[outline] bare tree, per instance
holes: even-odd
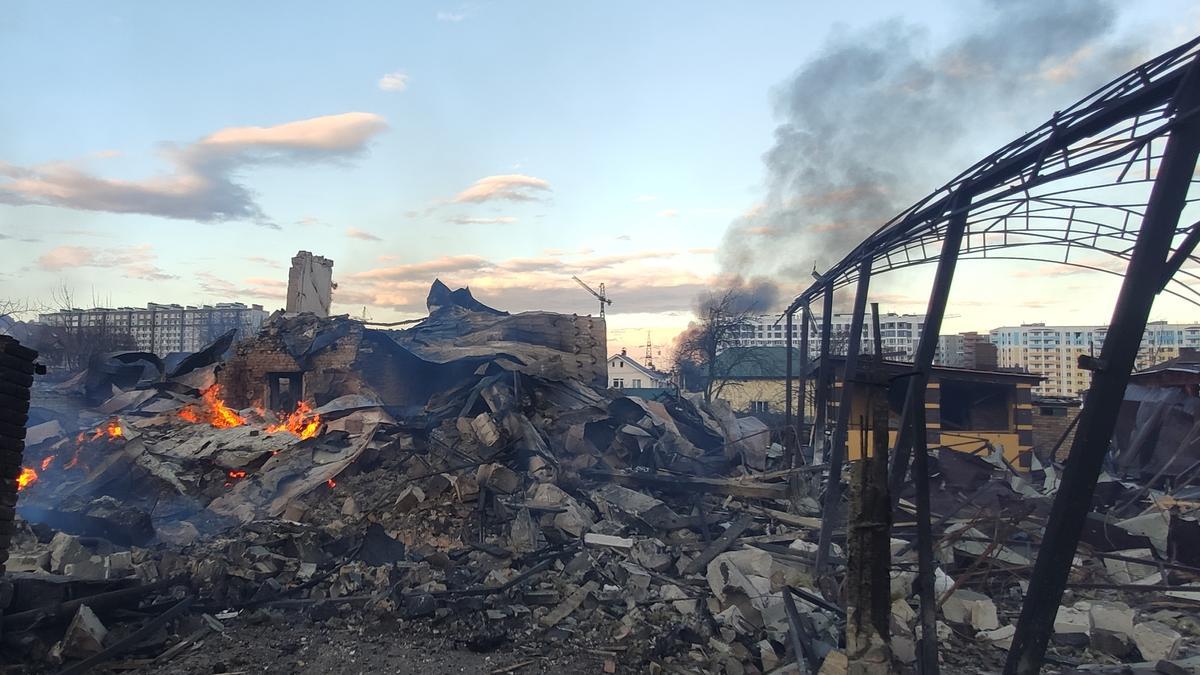
[[[700,297],[696,312],[699,321],[692,322],[678,339],[674,357],[674,366],[685,388],[694,391],[702,391],[707,402],[720,397],[726,389],[740,384],[729,376],[753,364],[757,366],[763,357],[761,350],[741,348],[742,329],[749,325],[752,319],[770,310],[776,295],[776,288],[769,282],[744,282],[737,280],[726,289],[709,292]]]

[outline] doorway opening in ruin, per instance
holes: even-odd
[[[303,373],[297,372],[274,372],[266,374],[267,386],[267,405],[269,409],[277,411],[289,411],[294,410],[299,402],[303,400]]]

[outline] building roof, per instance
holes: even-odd
[[[717,357],[717,366],[714,370],[724,378],[735,379],[763,378],[774,379],[786,377],[787,348],[779,346],[755,346],[753,347],[731,347],[720,352]],[[793,348],[793,374],[800,374],[801,353],[799,349]]]
[[[613,355],[608,358],[609,362],[618,359],[622,360],[634,369],[653,380],[669,380],[670,376],[661,372],[647,367],[641,364],[627,354],[622,353]]]
[[[1131,378],[1167,372],[1190,374],[1200,374],[1200,352],[1190,348],[1181,348],[1180,355],[1131,374]]]
[[[931,374],[938,377],[957,378],[1015,380],[1036,383],[1046,379],[1041,375],[1025,372],[1009,370],[986,370],[938,365],[932,365]],[[911,371],[914,367],[914,363],[884,359],[883,364],[884,369],[892,373],[904,371]],[[816,372],[819,367],[819,358],[810,360],[810,374]],[[845,360],[845,355],[829,355],[830,360],[836,364]],[[865,362],[860,358],[860,368],[865,366]]]

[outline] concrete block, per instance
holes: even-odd
[[[81,605],[72,620],[66,631],[62,640],[62,654],[67,657],[80,659],[86,658],[102,651],[104,640],[108,632],[106,628],[91,609],[86,605]]]
[[[1132,639],[1134,629],[1133,622],[1135,611],[1123,602],[1096,601],[1091,603],[1089,610],[1090,623],[1093,631],[1098,629],[1120,634]]]
[[[985,595],[965,589],[958,589],[947,600],[942,607],[944,615],[948,621],[961,624],[969,624],[977,631],[993,630],[1000,627],[994,602]]]
[[[1134,629],[1134,641],[1144,660],[1148,661],[1169,660],[1176,657],[1182,642],[1182,635],[1162,622],[1156,621],[1148,621],[1136,625]]]

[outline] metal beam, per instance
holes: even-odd
[[[789,310],[785,316],[786,371],[785,380],[785,420],[782,439],[784,444],[786,465],[794,466],[793,454],[796,446],[793,422],[793,400],[792,396],[793,384],[793,320],[794,310]]]
[[[1200,116],[1194,113],[1200,106],[1200,57],[1194,59],[1176,94],[1174,110],[1185,114],[1175,120],[1162,157],[1137,240],[1126,273],[1086,401],[1047,524],[1005,668],[1006,675],[1029,675],[1040,671],[1046,647],[1092,498],[1154,299],[1162,284],[1162,274],[1200,153]]]
[[[864,317],[871,273],[871,261],[867,258],[859,269],[847,350],[843,368],[842,387],[837,419],[829,451],[829,463],[819,539],[814,571],[817,576],[821,574],[827,561],[835,521],[840,520],[841,502],[841,474],[846,454],[847,431],[857,376],[857,365],[864,323]]]
[[[799,420],[797,427],[800,431],[804,431],[806,418],[805,407],[809,366],[809,335],[811,320],[811,313],[806,302],[801,308],[800,368],[800,377],[797,404]],[[803,443],[797,444],[802,447]],[[802,433],[797,436],[802,437]]]
[[[948,222],[927,308],[925,322],[914,358],[914,368],[916,375],[909,380],[891,470],[889,486],[893,507],[898,501],[903,490],[914,440],[912,418],[917,408],[924,409],[925,390],[935,354],[941,327],[968,217],[970,196],[960,193],[951,202],[952,214]]]
[[[818,455],[824,456],[824,438],[827,414],[830,373],[829,356],[833,307],[833,289],[831,284],[825,290],[823,302],[823,309],[818,376],[815,385],[815,413],[813,446],[820,449],[820,452],[814,451],[814,461],[818,461]]]

